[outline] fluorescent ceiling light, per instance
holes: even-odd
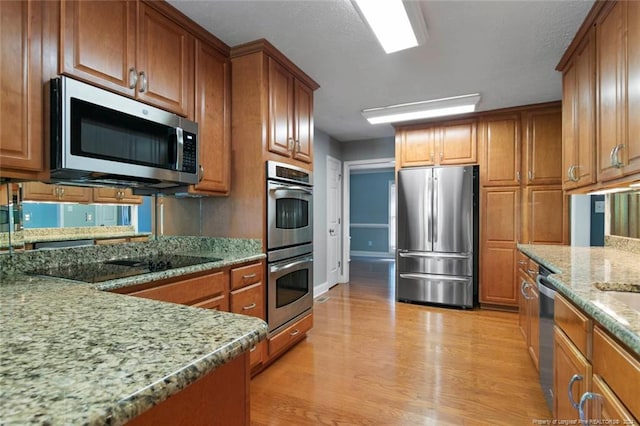
[[[387,54],[417,46],[426,40],[426,26],[418,2],[408,2],[404,5],[402,0],[353,0],[356,8],[366,21]]]
[[[371,124],[375,124],[397,122],[452,115],[467,113],[475,111],[476,106],[480,99],[480,94],[472,94],[439,99],[394,105],[390,106],[367,109],[363,110],[362,114]]]

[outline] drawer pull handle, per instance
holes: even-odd
[[[290,331],[290,336],[293,336],[291,337],[295,336],[300,333],[300,330],[298,329],[293,330],[291,333]]]
[[[251,274],[242,275],[244,276],[241,278],[245,279],[249,279],[254,278],[256,277],[256,273],[253,273]]]
[[[249,351],[250,352],[254,352],[257,348],[257,346],[253,346]]]
[[[255,302],[243,307],[242,309],[245,310],[249,310],[253,309],[257,306]]]
[[[568,394],[569,400],[571,404],[575,409],[579,409],[579,403],[575,402],[573,395],[572,389],[573,385],[576,381],[580,381],[583,380],[583,376],[578,374],[574,374],[570,380],[568,384]]]
[[[589,392],[585,392],[582,396],[580,400],[578,409],[579,411],[579,417],[581,421],[581,424],[587,424],[587,417],[585,413],[585,405],[588,400],[597,400],[602,398],[602,396],[596,393]]]

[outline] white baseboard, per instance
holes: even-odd
[[[393,258],[395,257],[395,253],[384,252],[362,251],[351,251],[349,256],[371,257]]]
[[[329,290],[329,286],[327,281],[317,285],[314,285],[314,298],[315,298],[325,293]]]

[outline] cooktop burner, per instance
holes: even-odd
[[[36,274],[63,278],[91,283],[95,283],[132,276],[154,272],[190,266],[222,260],[221,258],[202,257],[172,254],[159,254],[145,257],[137,257],[117,259],[93,263],[86,263],[41,269],[32,272]]]

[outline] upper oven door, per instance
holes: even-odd
[[[174,114],[66,77],[62,77],[51,82],[51,104],[55,117],[52,121],[52,168],[85,171],[166,181],[177,181],[187,183],[197,183],[197,125]]]
[[[268,250],[311,242],[313,237],[312,219],[313,215],[313,189],[310,187],[273,181],[268,181],[267,186],[268,236]]]

